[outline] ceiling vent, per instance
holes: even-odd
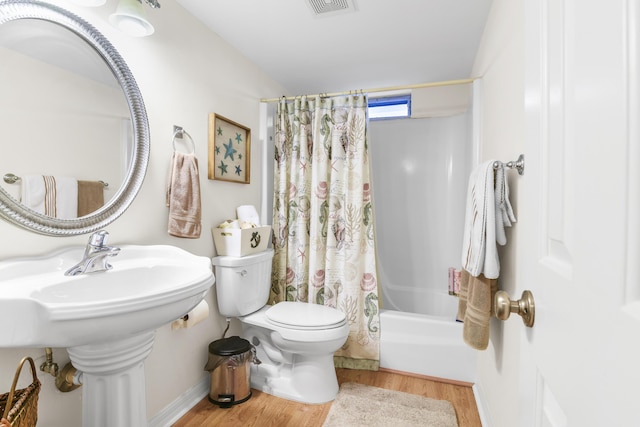
[[[354,12],[355,10],[354,0],[308,0],[309,5],[315,17],[323,17],[337,14],[341,13]]]

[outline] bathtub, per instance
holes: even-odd
[[[433,377],[440,379],[472,383],[476,381],[476,366],[477,352],[465,344],[462,338],[462,323],[455,322],[455,315],[450,313],[445,316],[438,316],[385,309],[380,309],[380,367],[388,369]],[[447,295],[442,298],[455,298]]]

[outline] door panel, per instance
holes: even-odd
[[[519,222],[528,252],[523,257],[521,289],[532,289],[536,302],[536,325],[522,334],[520,426],[640,426],[640,413],[636,410],[640,395],[636,389],[640,381],[640,306],[633,298],[638,294],[637,269],[628,267],[630,263],[638,264],[640,260],[630,258],[638,244],[638,221],[635,195],[630,199],[630,189],[638,189],[630,156],[636,156],[637,94],[634,90],[637,74],[635,46],[635,2],[631,0],[541,0],[525,2],[526,48],[525,110],[527,130],[526,153],[526,174],[523,178],[519,210],[527,212]]]

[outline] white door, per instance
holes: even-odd
[[[536,325],[522,334],[520,393],[520,426],[538,426],[615,427],[640,426],[640,328],[639,231],[640,155],[638,92],[639,76],[638,1],[632,0],[526,0],[526,66],[525,105],[527,129],[525,174],[522,178],[518,225],[526,229],[523,237],[526,249],[521,269],[519,291],[530,289],[536,298]]]

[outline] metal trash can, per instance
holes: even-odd
[[[227,408],[246,401],[251,397],[250,380],[250,363],[255,360],[255,349],[248,341],[237,336],[215,340],[209,344],[209,350],[208,361],[204,369],[210,372],[211,379],[209,401],[223,408]]]

